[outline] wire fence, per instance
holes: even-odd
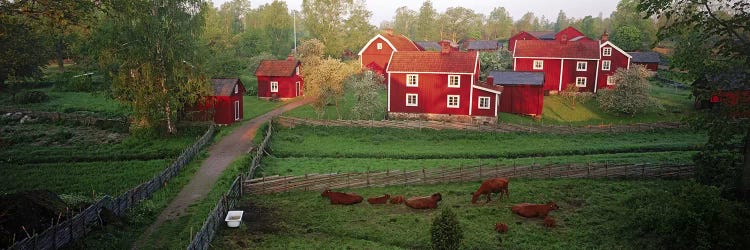
[[[262,159],[267,148],[272,132],[272,122],[269,121],[267,130],[265,136],[260,145],[250,151],[255,153],[247,172],[243,173],[236,177],[225,195],[223,195],[214,208],[208,215],[200,230],[196,234],[187,249],[191,250],[198,249],[203,250],[208,248],[212,240],[224,222],[224,218],[229,210],[235,208],[243,194],[242,187],[245,179],[252,178]]]
[[[106,196],[101,199],[70,219],[52,226],[41,233],[32,236],[17,242],[7,249],[57,249],[82,238],[96,226],[104,225],[101,214],[105,209],[118,216],[125,216],[128,208],[132,207],[150,196],[162,187],[172,178],[178,174],[182,168],[190,162],[213,137],[215,130],[215,126],[211,125],[203,135],[191,146],[182,152],[180,156],[168,167],[161,173],[150,180],[141,184],[117,197]]]
[[[390,170],[375,172],[308,174],[300,176],[272,176],[245,180],[243,185],[246,193],[257,194],[267,194],[294,191],[323,190],[328,188],[333,189],[377,187],[417,184],[429,184],[472,181],[482,180],[493,177],[528,178],[536,179],[545,178],[588,178],[653,179],[684,178],[692,176],[694,170],[692,165],[684,164],[568,164],[564,165],[492,166],[477,166],[453,168],[441,168],[413,170]]]
[[[292,127],[300,125],[315,126],[333,126],[356,127],[382,127],[406,129],[431,129],[440,130],[445,129],[478,131],[506,133],[511,132],[545,133],[562,134],[591,133],[617,133],[640,132],[668,129],[687,128],[685,124],[678,122],[665,122],[645,123],[623,124],[610,124],[578,126],[545,125],[532,123],[528,124],[501,123],[495,124],[469,123],[439,121],[419,120],[317,120],[283,116],[278,118],[278,124],[288,127]]]

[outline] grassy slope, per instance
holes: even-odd
[[[520,180],[511,180],[509,199],[495,200],[488,204],[472,205],[470,193],[480,184],[475,182],[435,185],[362,189],[355,191],[365,197],[379,196],[386,193],[410,196],[428,195],[439,191],[444,195],[439,207],[451,207],[458,215],[465,237],[462,243],[462,249],[496,249],[502,246],[517,249],[613,249],[630,248],[631,244],[623,234],[628,232],[622,220],[629,211],[623,208],[623,203],[647,191],[671,190],[685,182],[677,181],[606,181],[584,180]],[[439,214],[438,210],[416,211],[401,205],[382,205],[374,206],[364,203],[351,206],[331,205],[316,192],[296,192],[283,194],[249,197],[247,202],[260,214],[248,215],[253,222],[244,222],[240,229],[224,229],[221,233],[222,237],[213,241],[215,249],[257,248],[262,249],[307,249],[311,248],[330,249],[428,249],[430,242],[429,228],[433,218]],[[508,209],[511,204],[526,202],[540,203],[555,200],[561,209],[550,214],[557,219],[558,228],[548,230],[542,226],[540,219],[524,219],[512,214]],[[509,225],[509,232],[502,236],[502,244],[493,229],[496,222],[503,222]]]
[[[22,104],[14,104],[9,99],[11,98],[9,94],[0,94],[0,109],[29,109],[33,110],[61,112],[67,113],[77,111],[90,111],[107,117],[126,116],[132,112],[126,107],[121,105],[109,97],[103,94],[83,92],[60,92],[54,91],[49,87],[44,89],[37,89],[49,94],[50,100],[44,103]]]
[[[318,117],[317,113],[315,111],[310,104],[307,104],[284,114],[287,116],[304,118],[315,119],[321,119],[332,120],[339,119],[334,105],[327,106],[322,117]],[[340,103],[339,110],[341,114],[341,119],[352,119],[350,115],[350,111],[356,102],[354,94],[350,92],[346,92],[344,98]],[[379,91],[379,96],[384,108],[387,98],[386,91],[383,89]],[[383,110],[382,114],[377,117],[385,117],[385,110]]]

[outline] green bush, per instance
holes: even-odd
[[[49,100],[49,97],[45,92],[41,91],[33,90],[29,91],[27,90],[23,90],[15,94],[13,101],[18,104],[41,103]]]
[[[430,232],[431,232],[431,238],[433,249],[459,249],[461,241],[463,238],[463,232],[456,215],[450,208],[446,208],[441,211],[441,213],[433,220]]]
[[[695,175],[696,181],[702,184],[718,187],[721,191],[724,197],[729,197],[735,194],[740,183],[740,178],[742,169],[741,160],[742,155],[735,152],[725,151],[704,150],[694,155],[693,160],[695,164]]]

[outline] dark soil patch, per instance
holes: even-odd
[[[243,210],[244,212],[242,219],[247,228],[247,231],[251,234],[272,234],[280,231],[278,225],[281,220],[277,216],[276,212],[269,208],[256,203],[249,201],[234,210]]]
[[[34,190],[0,196],[0,248],[5,248],[14,244],[14,240],[19,241],[30,235],[43,232],[54,223],[58,223],[67,219],[72,216],[72,212],[63,200],[54,193],[44,190]]]

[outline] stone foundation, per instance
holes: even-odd
[[[388,119],[395,120],[429,120],[451,122],[463,123],[480,124],[497,124],[497,117],[476,116],[460,115],[438,114],[414,113],[388,112]]]

